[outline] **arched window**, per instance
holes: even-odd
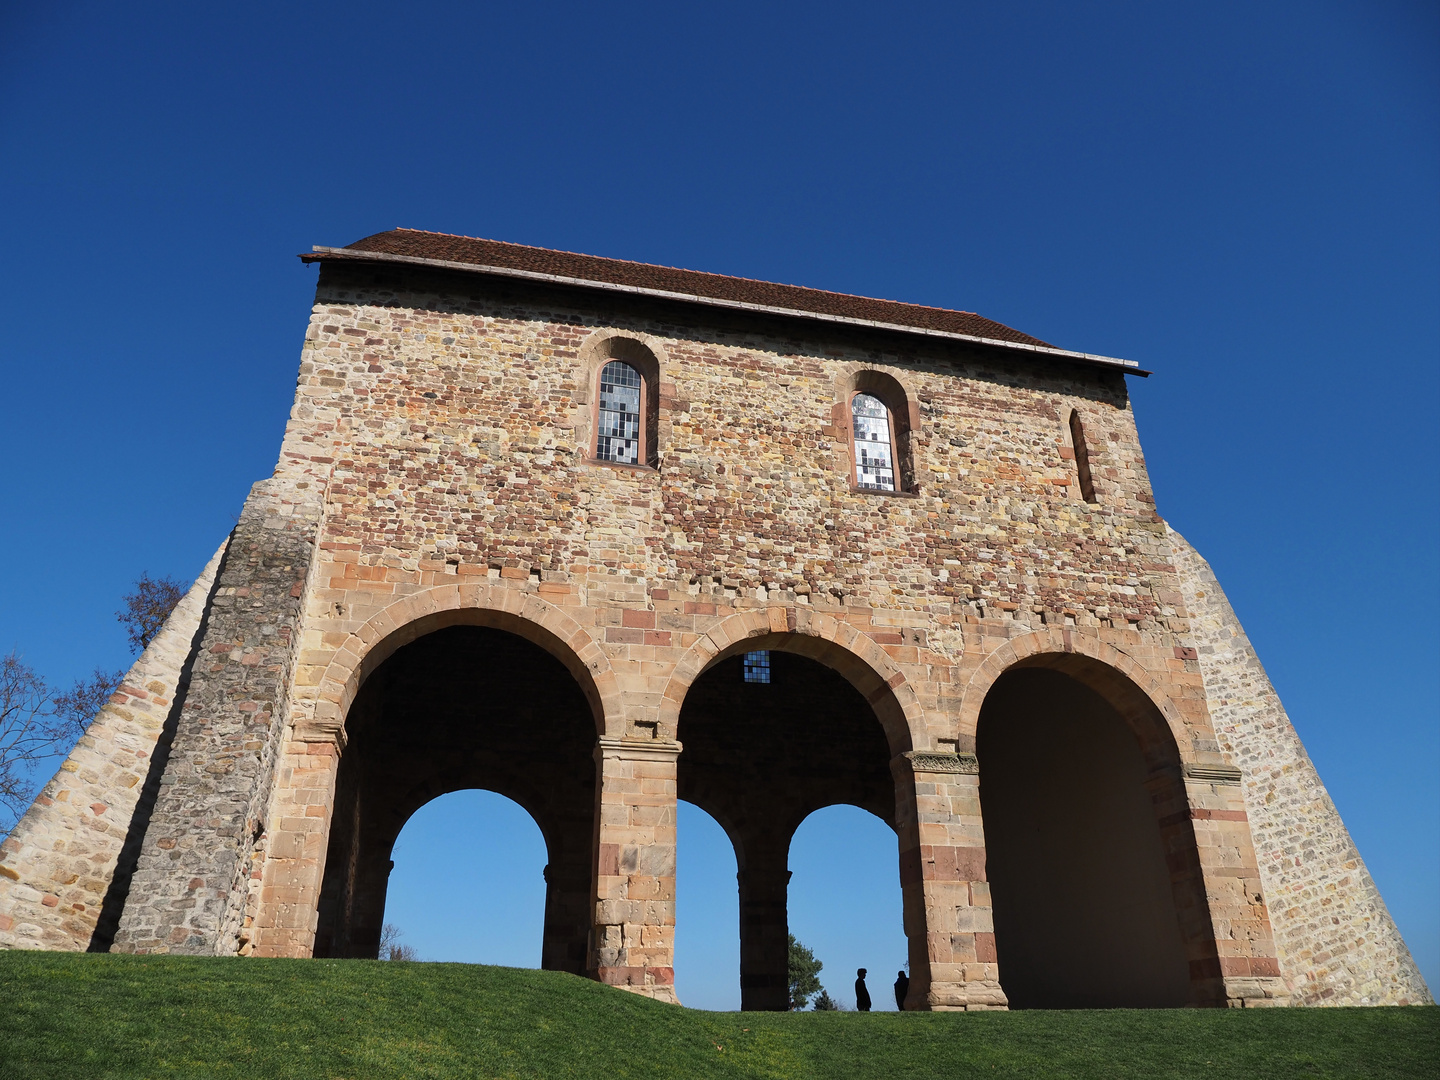
[[[858,488],[869,490],[896,491],[896,462],[897,458],[893,418],[890,409],[877,397],[864,392],[855,392],[851,398],[852,430],[853,435],[855,483]]]
[[[645,381],[636,368],[622,361],[612,360],[604,365],[600,373],[594,457],[598,460],[633,465],[647,464],[648,456],[645,441],[646,390]]]
[[[1096,503],[1097,499],[1092,476],[1082,422],[1077,411],[1071,411],[1069,425],[1080,490],[1083,500],[1089,503]]]

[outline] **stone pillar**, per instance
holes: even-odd
[[[1187,763],[1180,768],[1182,785],[1173,776],[1153,777],[1148,785],[1157,810],[1191,974],[1191,1004],[1242,1007],[1289,1005],[1289,990],[1281,974],[1240,785],[1241,770],[1221,763]]]
[[[905,929],[909,945],[911,980],[905,1009],[942,1011],[1004,1009],[1009,1005],[1000,985],[989,885],[985,875],[985,852],[978,787],[978,767],[974,754],[907,752],[891,761],[895,779]]]
[[[787,868],[789,836],[743,837],[745,865],[738,873],[739,892],[741,1009],[745,1011],[787,1011],[789,1006],[787,898],[791,873]]]
[[[596,750],[598,769],[593,922],[588,972],[600,982],[677,1004],[674,988],[673,960],[675,911],[677,763],[680,743],[601,738]]]
[[[285,487],[280,481],[261,481],[252,489],[219,570],[203,639],[113,947],[117,951],[227,955],[240,951],[254,880],[266,846],[266,820],[282,732],[287,722],[301,600],[312,561],[320,508],[312,492]]]

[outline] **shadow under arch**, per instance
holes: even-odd
[[[378,948],[393,845],[404,824],[419,807],[449,792],[471,788],[488,789],[515,801],[533,817],[545,839],[549,856],[542,967],[584,973],[587,952],[595,806],[595,727],[592,703],[563,663],[533,640],[496,626],[456,620],[408,640],[371,667],[345,717],[346,743],[339,761],[317,917],[315,956],[374,956]]]
[[[716,650],[687,687],[675,726],[683,749],[677,762],[677,795],[711,815],[726,831],[736,852],[740,899],[741,1007],[747,1011],[788,1009],[788,934],[787,925],[788,852],[795,830],[812,812],[841,802],[862,808],[899,831],[899,822],[913,822],[913,786],[896,784],[890,762],[910,744],[908,720],[891,687],[853,652],[819,636],[772,631],[751,634]],[[744,653],[769,652],[768,682],[746,679]]]
[[[309,737],[325,732],[344,744],[348,714],[365,681],[397,650],[432,633],[453,626],[477,626],[505,631],[538,646],[559,662],[579,686],[589,706],[597,734],[623,730],[621,696],[615,675],[604,651],[571,616],[537,596],[506,585],[439,585],[398,598],[350,634],[330,658],[321,676],[312,716],[299,723]]]
[[[838,619],[797,608],[766,608],[732,614],[698,638],[676,665],[664,691],[659,709],[659,726],[662,731],[677,732],[684,701],[698,679],[719,664],[751,651],[771,651],[808,658],[838,674],[865,700],[883,730],[892,757],[905,753],[927,738],[926,723],[919,699],[902,671],[872,639]]]
[[[1183,779],[1173,704],[1102,659],[1077,651],[1036,651],[1016,659],[986,684],[973,727],[1001,984],[1013,1007],[1167,1007],[1214,1004],[1219,964],[1198,848]],[[1170,706],[1168,717],[1156,698]]]

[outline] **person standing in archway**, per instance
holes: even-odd
[[[897,978],[894,984],[894,990],[897,1007],[897,1009],[903,1011],[905,1000],[908,994],[909,982],[908,974],[902,969],[897,974]]]
[[[861,967],[857,972],[857,978],[855,983],[856,1006],[858,1011],[867,1012],[871,1010],[872,1002],[865,983],[867,969]]]

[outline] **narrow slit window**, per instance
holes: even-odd
[[[746,652],[744,656],[743,667],[743,677],[745,682],[752,683],[769,684],[771,680],[771,669],[770,654],[768,650]]]
[[[643,380],[635,367],[620,361],[611,361],[604,366],[600,378],[595,456],[599,460],[628,464],[642,464],[644,459],[644,448],[642,444]]]
[[[863,393],[857,393],[852,397],[853,437],[855,456],[855,480],[858,488],[871,490],[896,491],[893,436],[890,412],[879,398]]]
[[[1097,499],[1092,477],[1083,427],[1078,411],[1072,411],[1069,420],[1070,431],[1080,490],[1083,500],[1089,503],[1096,503]]]

